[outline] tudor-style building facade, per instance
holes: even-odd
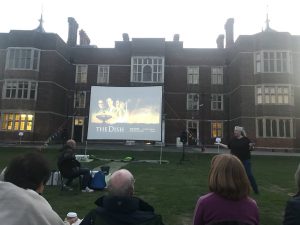
[[[229,19],[225,25],[226,38],[221,34],[217,40],[217,48],[204,49],[190,48],[183,48],[183,43],[179,39],[179,35],[174,35],[173,41],[167,41],[163,38],[129,38],[128,34],[123,34],[123,41],[117,41],[114,48],[98,48],[89,44],[89,39],[84,31],[80,31],[80,44],[77,46],[77,36],[78,24],[73,18],[69,18],[69,34],[67,44],[56,34],[44,32],[42,24],[36,29],[31,31],[12,31],[0,34],[0,104],[1,116],[0,139],[5,142],[16,142],[20,140],[30,142],[50,142],[62,138],[74,138],[80,142],[86,141],[89,110],[89,103],[91,86],[136,86],[163,85],[163,141],[167,144],[175,144],[178,137],[184,129],[189,132],[188,145],[198,145],[200,140],[206,145],[212,145],[217,137],[221,137],[225,144],[231,136],[234,125],[239,125],[245,127],[249,137],[261,148],[300,149],[300,141],[296,138],[300,131],[300,37],[284,32],[277,32],[271,29],[268,24],[264,31],[253,35],[241,35],[234,42],[233,33],[233,19]],[[24,136],[19,136],[21,131]]]

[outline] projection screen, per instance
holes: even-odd
[[[144,140],[161,141],[161,122],[162,100],[162,86],[134,87],[114,87],[92,86],[91,88],[90,109],[87,139],[92,140],[108,139],[117,140]]]

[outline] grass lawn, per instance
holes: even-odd
[[[186,154],[186,160],[181,164],[178,163],[182,153],[166,152],[163,155],[163,159],[169,160],[170,164],[130,163],[126,166],[134,175],[136,180],[135,187],[135,191],[136,195],[142,198],[154,206],[157,213],[162,214],[165,225],[180,225],[191,224],[194,207],[198,197],[208,192],[207,183],[209,167],[210,161],[213,155],[200,153]],[[260,189],[261,195],[251,195],[258,203],[262,225],[281,225],[283,214],[286,202],[289,198],[288,194],[296,192],[293,176],[299,162],[300,158],[295,157],[261,156],[252,156],[252,163],[253,171]],[[58,187],[47,187],[44,196],[50,203],[56,212],[63,218],[68,211],[76,211],[81,219],[94,207],[94,202],[97,198],[106,193],[99,191],[92,193],[81,193],[77,189],[71,192],[65,191],[60,191]],[[159,152],[110,151],[89,151],[89,153],[101,158],[119,159],[130,155],[136,159],[159,159]],[[0,148],[0,168],[4,168],[9,160],[15,155],[24,152],[31,151],[28,149]],[[56,159],[58,154],[58,150],[49,148],[43,152],[51,162],[53,169],[56,169]],[[92,168],[105,164],[105,162],[95,161],[86,165]]]

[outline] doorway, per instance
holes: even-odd
[[[83,139],[84,117],[76,117],[74,118],[73,135],[73,139],[78,143],[82,143],[83,141]]]
[[[188,120],[187,123],[188,139],[188,145],[191,146],[196,146],[198,145],[199,133],[199,122],[196,120]]]

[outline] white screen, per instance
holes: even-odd
[[[162,86],[138,87],[114,87],[92,86],[91,91],[90,107],[88,131],[87,139],[91,140],[102,139],[125,140],[146,140],[161,141],[161,117],[162,95]]]

